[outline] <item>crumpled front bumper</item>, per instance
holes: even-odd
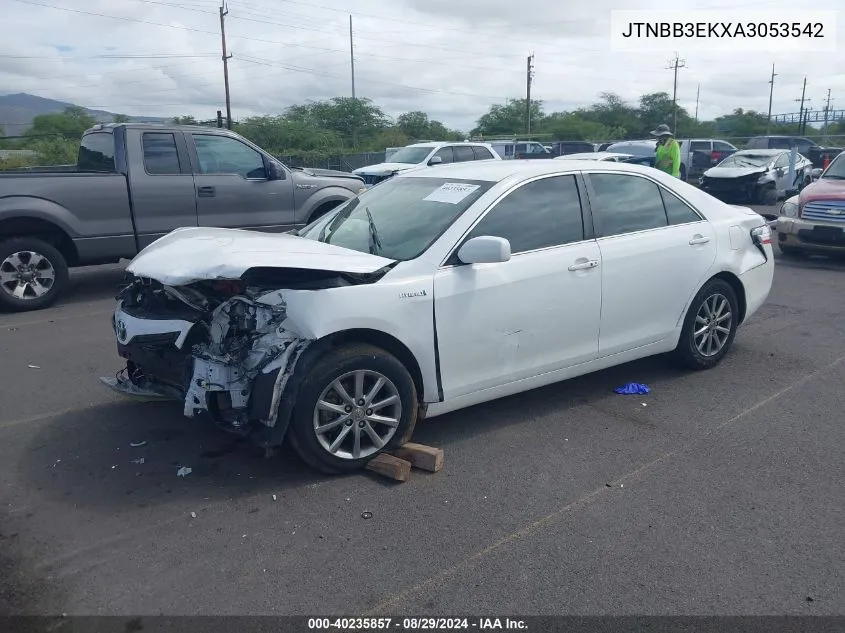
[[[244,298],[231,299],[250,304],[256,318],[255,330],[249,332],[248,345],[237,352],[225,344],[230,327],[230,315],[226,303],[216,310],[209,324],[176,319],[158,319],[146,314],[142,317],[125,310],[119,301],[114,313],[113,322],[119,355],[127,360],[127,370],[114,377],[100,378],[106,386],[126,396],[148,400],[175,399],[183,401],[183,414],[189,418],[205,411],[217,419],[239,427],[255,420],[270,428],[275,424],[279,400],[298,358],[311,342],[295,332],[287,320],[283,304],[276,306],[263,306]],[[197,343],[192,334],[196,328],[208,328],[211,342]],[[256,383],[262,383],[263,388],[255,390]]]

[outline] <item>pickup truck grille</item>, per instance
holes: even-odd
[[[362,177],[366,185],[374,185],[390,177],[389,176],[375,175],[363,175]]]
[[[807,203],[802,210],[802,218],[806,220],[840,223],[845,224],[845,200],[826,200],[824,201],[815,201]]]

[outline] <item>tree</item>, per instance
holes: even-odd
[[[342,136],[347,141],[354,145],[365,143],[390,125],[389,119],[382,109],[369,99],[341,97],[336,97],[326,101],[316,101],[290,107],[285,113],[286,118],[311,125],[317,128],[334,131]]]
[[[128,115],[122,114],[115,114],[113,118],[113,122],[116,123],[127,123],[130,121],[130,117]]]
[[[491,105],[488,111],[477,120],[476,128],[472,131],[472,135],[492,136],[501,135],[510,135],[519,136],[525,134],[526,126],[526,109],[527,101],[523,99],[510,99],[503,105],[497,104]],[[531,100],[531,123],[532,129],[539,129],[545,116],[542,101]]]
[[[179,116],[171,118],[171,123],[175,125],[197,125],[197,121],[194,116],[188,115],[184,116]]]
[[[77,106],[72,106],[65,109],[62,113],[38,115],[33,119],[31,127],[23,135],[30,137],[37,137],[58,136],[73,140],[80,140],[84,131],[95,125],[96,121],[85,109]]]
[[[419,111],[413,111],[399,115],[396,120],[396,124],[399,129],[406,136],[411,139],[428,139],[429,136],[431,123],[426,113]]]

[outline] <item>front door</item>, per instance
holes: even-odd
[[[271,231],[283,231],[295,226],[294,186],[290,174],[286,172],[284,180],[269,180],[264,157],[258,151],[236,138],[214,134],[192,133],[195,163],[195,180],[197,196],[197,216],[199,226],[234,228],[247,228]]]
[[[616,173],[590,173],[589,178],[591,204],[602,261],[602,299],[599,355],[603,357],[660,341],[672,335],[691,297],[706,279],[716,255],[716,237],[711,225],[681,199],[653,181],[639,175]]]
[[[511,192],[490,209],[462,241],[481,235],[502,237],[510,240],[512,255],[508,262],[467,266],[453,258],[435,274],[434,298],[443,394],[448,399],[595,359],[598,351],[599,320],[601,307],[601,272],[599,248],[595,240],[586,239],[578,186],[574,176],[553,176],[532,181]]]

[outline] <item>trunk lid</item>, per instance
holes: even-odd
[[[203,280],[237,280],[251,268],[289,268],[363,274],[375,272],[396,261],[385,258],[288,234],[275,234],[235,229],[190,227],[177,229],[143,249],[129,264],[127,271],[137,276],[150,278],[169,286],[180,286]]]

